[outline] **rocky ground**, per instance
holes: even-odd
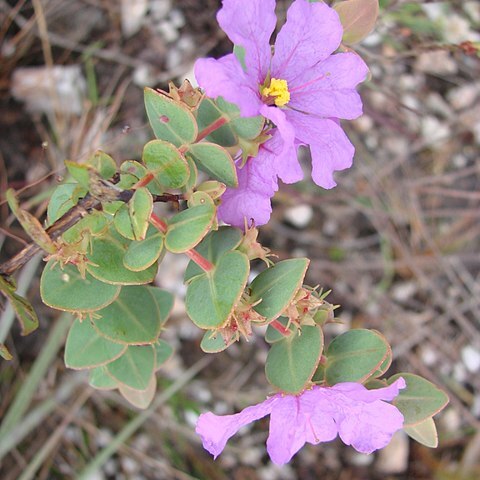
[[[338,175],[338,188],[325,192],[308,182],[283,186],[276,196],[272,221],[261,230],[262,241],[281,258],[304,254],[312,260],[307,283],[333,290],[330,301],[342,305],[338,315],[342,323],[329,331],[333,335],[350,325],[382,330],[393,346],[395,361],[391,371],[411,371],[430,379],[449,393],[450,404],[438,418],[440,445],[432,451],[398,435],[387,449],[367,457],[336,443],[304,448],[288,467],[276,468],[269,461],[264,448],[267,424],[260,422],[233,440],[215,463],[202,448],[192,428],[200,410],[230,413],[264,397],[267,387],[262,368],[267,349],[259,338],[236,345],[204,365],[199,347],[200,333],[186,318],[181,304],[183,259],[165,258],[157,282],[179,296],[167,336],[178,350],[162,375],[158,394],[169,398],[142,419],[115,393],[91,391],[82,375],[64,368],[61,350],[65,321],[38,301],[38,261],[22,271],[19,283],[37,303],[42,328],[23,339],[16,325],[8,329],[10,313],[0,312],[0,328],[15,359],[0,363],[0,417],[22,398],[32,402],[27,411],[14,422],[9,445],[0,444],[1,479],[228,479],[251,480],[472,479],[480,477],[480,178],[480,56],[466,42],[480,42],[480,4],[474,0],[446,2],[383,0],[377,30],[355,48],[370,66],[371,78],[362,87],[365,115],[345,126],[357,152],[354,167]],[[197,57],[222,55],[232,48],[215,22],[218,0],[67,0],[0,0],[0,193],[11,187],[23,192],[22,198],[39,218],[44,214],[48,189],[62,178],[64,159],[82,160],[99,147],[119,159],[136,158],[151,134],[143,111],[142,86],[165,87],[169,80],[192,76],[192,65]],[[0,197],[0,261],[20,250],[25,238]],[[139,429],[125,433],[122,429],[137,417]],[[280,18],[284,15],[290,1],[277,1]],[[51,84],[45,67],[53,67],[55,86]],[[96,457],[104,448],[111,449],[103,460]],[[38,357],[49,346],[50,358]],[[26,433],[17,438],[19,427]]]

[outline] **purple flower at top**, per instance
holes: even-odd
[[[217,16],[219,24],[234,44],[243,47],[245,70],[235,54],[230,54],[218,59],[198,59],[195,65],[195,74],[198,82],[208,96],[215,98],[220,96],[238,106],[242,116],[262,115],[271,121],[277,128],[282,140],[280,152],[286,159],[273,165],[273,173],[285,182],[289,182],[289,169],[299,170],[295,149],[300,145],[309,145],[312,157],[312,178],[320,187],[329,188],[336,186],[332,172],[350,167],[353,159],[354,149],[339,124],[338,119],[354,119],[362,114],[362,102],[355,87],[366,78],[368,68],[358,55],[352,52],[332,54],[340,45],[343,29],[336,11],[321,2],[311,3],[307,0],[294,0],[287,13],[287,21],[278,34],[272,54],[270,39],[276,25],[275,0],[223,0],[223,5]]]
[[[267,442],[267,451],[272,461],[278,465],[287,464],[306,442],[316,444],[333,440],[338,434],[344,443],[351,446],[360,452],[369,454],[386,446],[390,441],[394,433],[402,428],[404,417],[396,407],[386,402],[393,400],[407,384],[402,377],[387,387],[368,391],[362,384],[347,382],[338,384],[332,387],[315,386],[299,395],[276,394],[259,404],[248,407],[235,415],[217,416],[210,412],[200,415],[195,431],[201,436],[204,448],[216,458],[223,450],[228,440],[242,427],[270,414],[270,430]]]

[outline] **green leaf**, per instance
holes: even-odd
[[[168,292],[149,286],[132,286],[123,287],[117,299],[107,307],[97,313],[102,317],[94,320],[94,328],[103,336],[114,342],[132,345],[152,344],[157,341],[162,326],[166,321],[173,306],[173,296]]]
[[[136,240],[144,240],[149,225],[149,221],[153,208],[153,198],[150,192],[145,188],[138,188],[135,192],[128,204],[129,210],[129,214],[131,221],[135,241]]]
[[[214,100],[207,97],[205,97],[200,104],[197,110],[197,118],[198,126],[201,131],[208,127],[224,115],[217,105]],[[206,140],[224,147],[231,147],[238,144],[238,139],[230,124],[227,123],[210,134],[206,138]]]
[[[379,11],[379,4],[378,0],[347,0],[335,4],[333,8],[337,11],[344,30],[342,42],[349,45],[357,43],[364,39],[374,28]]]
[[[159,139],[167,141],[178,147],[182,145],[193,143],[197,137],[198,131],[196,121],[194,117],[187,106],[175,101],[166,95],[149,88],[145,88],[144,93],[145,104],[148,118],[155,135]]]
[[[1,356],[4,360],[9,361],[13,359],[13,357],[9,350],[8,349],[4,344],[0,344],[0,358]]]
[[[90,177],[92,169],[89,165],[84,164],[80,164],[76,162],[67,160],[64,162],[67,169],[70,174],[80,185],[86,189],[90,189]]]
[[[47,219],[48,225],[52,225],[57,220],[77,203],[73,193],[78,189],[78,184],[74,183],[66,183],[56,187],[50,198],[47,209]]]
[[[170,358],[173,354],[173,348],[165,341],[161,339],[158,339],[154,346],[156,354],[156,358],[155,371],[158,371]]]
[[[248,278],[249,268],[248,258],[243,254],[237,251],[231,251],[224,254],[218,261],[213,271],[199,275],[192,279],[187,289],[186,298],[186,310],[193,322],[199,327],[205,329],[214,329],[220,327],[226,322],[244,290]]]
[[[446,394],[432,383],[422,377],[408,373],[401,373],[391,377],[388,381],[389,385],[402,376],[406,382],[407,388],[400,390],[399,394],[392,403],[396,406],[405,417],[404,426],[410,426],[418,424],[441,411],[447,404],[449,400]]]
[[[106,215],[102,212],[94,210],[81,219],[64,233],[63,232],[62,238],[65,242],[72,244],[79,243],[87,237],[91,235],[98,236],[106,232],[109,225]]]
[[[123,259],[128,248],[131,242],[120,235],[115,229],[111,228],[104,236],[92,239],[92,252],[86,255],[91,263],[87,263],[87,269],[89,273],[100,281],[117,285],[139,285],[149,283],[154,279],[157,269],[156,263],[142,271],[135,272],[126,268],[123,264]]]
[[[305,274],[309,264],[309,260],[305,258],[283,260],[272,267],[265,270],[254,279],[250,286],[252,304],[260,300],[262,301],[254,307],[257,312],[268,319],[273,319],[278,317],[292,301],[296,293],[302,285]]]
[[[157,381],[155,375],[152,375],[149,382],[148,387],[144,390],[138,390],[128,387],[124,385],[119,385],[119,391],[124,398],[129,402],[136,407],[140,409],[146,409],[151,403],[155,395],[156,391]]]
[[[221,226],[218,230],[210,232],[195,249],[198,253],[215,265],[216,265],[220,257],[227,251],[236,249],[240,245],[242,238],[242,234],[239,229],[227,226]],[[190,261],[185,272],[184,280],[187,284],[193,277],[204,273],[202,269],[194,262]]]
[[[115,213],[113,223],[115,228],[118,233],[127,239],[131,240],[135,240],[135,235],[129,211],[129,208],[127,204],[122,204]]]
[[[145,240],[131,242],[126,251],[123,261],[124,266],[128,269],[134,271],[141,271],[146,269],[153,265],[159,258],[163,250],[163,239],[164,235],[153,226],[149,226]]]
[[[314,326],[304,326],[297,332],[272,345],[267,356],[265,368],[267,379],[273,386],[287,393],[298,393],[304,389],[314,374],[320,360],[323,348],[323,334],[321,328]]]
[[[92,326],[89,320],[85,320],[81,321],[77,319],[73,323],[67,337],[65,349],[65,363],[67,367],[74,369],[85,369],[92,368],[104,365],[120,357],[126,351],[127,347],[121,344],[112,342],[104,337],[99,335]]]
[[[325,354],[327,359],[326,368],[326,380],[328,385],[334,385],[341,382],[354,382],[363,383],[384,365],[387,358],[391,353],[391,349],[385,338],[378,332],[372,330],[362,329],[353,329],[338,336],[331,342]]]
[[[236,168],[234,163],[229,153],[222,147],[212,143],[205,142],[196,144],[188,146],[187,155],[191,155],[199,168],[214,178],[222,182],[231,187],[238,187],[238,182]]]
[[[42,226],[38,219],[25,210],[21,209],[17,199],[15,193],[12,189],[8,189],[6,193],[6,199],[11,210],[25,231],[35,243],[48,253],[55,253],[56,248],[53,242]]]
[[[173,144],[160,140],[152,140],[145,145],[143,151],[142,159],[145,164],[148,171],[152,172],[155,176],[155,181],[166,189],[176,189],[185,185],[189,178],[190,173],[187,161]]]
[[[263,116],[247,117],[241,117],[239,108],[234,104],[227,102],[221,97],[217,99],[217,104],[221,111],[223,111],[231,120],[231,126],[234,132],[240,137],[247,140],[253,140],[258,137],[261,133],[265,124],[265,119]]]
[[[4,294],[9,300],[19,322],[21,327],[21,335],[26,336],[38,328],[38,318],[33,307],[29,301],[15,293],[16,287],[14,282],[0,275],[0,292]]]
[[[425,446],[431,448],[436,448],[438,445],[438,435],[435,424],[434,419],[430,417],[425,420],[415,425],[409,426],[405,426],[404,429],[408,436]]]
[[[146,390],[151,382],[151,378],[154,373],[155,361],[155,350],[150,344],[145,346],[129,346],[126,350],[124,354],[117,359],[107,365],[107,369],[110,375],[120,383],[132,389],[139,390]]]
[[[195,247],[205,236],[209,230],[215,217],[215,206],[211,203],[207,203],[189,208],[173,216],[169,221],[168,229],[165,236],[165,245],[166,249],[174,253],[183,253]]]
[[[202,339],[200,344],[200,348],[206,353],[218,353],[227,349],[231,344],[235,342],[235,335],[229,341],[225,341],[222,335],[218,332],[206,331]]]
[[[117,171],[117,167],[115,162],[113,158],[101,150],[97,150],[87,163],[93,167],[100,175],[103,179],[109,179],[113,177]]]
[[[40,292],[42,300],[46,305],[59,310],[74,312],[92,312],[103,308],[110,304],[116,299],[120,292],[119,286],[104,283],[96,279],[87,273],[83,279],[76,267],[70,264],[66,264],[63,269],[51,259],[45,267],[42,274],[40,284]]]
[[[104,390],[110,390],[114,389],[118,387],[118,383],[108,372],[105,366],[101,366],[91,369],[89,372],[89,384],[94,388]]]

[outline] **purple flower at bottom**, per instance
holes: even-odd
[[[295,0],[288,10],[286,23],[278,33],[273,51],[269,41],[276,25],[275,0],[223,0],[222,7],[217,16],[220,25],[234,44],[244,48],[244,68],[235,54],[230,54],[218,59],[198,59],[195,65],[195,75],[199,84],[211,98],[221,97],[239,107],[242,116],[262,115],[274,123],[283,140],[282,152],[295,156],[294,145],[310,145],[313,169],[312,178],[320,187],[331,188],[335,186],[333,172],[351,167],[354,149],[339,124],[338,119],[354,119],[362,114],[362,103],[355,86],[366,78],[368,68],[360,57],[352,52],[334,54],[341,42],[343,29],[336,11],[322,2],[311,3],[307,0]],[[272,173],[278,173],[274,163]]]
[[[270,430],[267,442],[267,451],[274,464],[282,465],[289,462],[306,442],[316,444],[333,440],[338,434],[344,443],[351,446],[360,452],[369,454],[386,446],[390,441],[394,433],[402,428],[404,417],[396,407],[386,402],[393,400],[406,385],[402,377],[387,387],[371,390],[358,383],[340,383],[332,387],[315,386],[298,395],[277,394],[256,405],[251,406],[234,415],[218,416],[210,412],[201,415],[197,421],[196,431],[202,439],[204,448],[216,458],[223,450],[228,440],[242,427],[270,414]]]

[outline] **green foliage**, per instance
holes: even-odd
[[[169,220],[168,229],[165,236],[165,245],[166,249],[174,253],[183,253],[195,247],[207,234],[214,220],[216,209],[212,202],[205,202],[204,204],[191,207],[175,215]]]
[[[132,241],[128,246],[123,259],[123,263],[126,268],[132,271],[136,272],[148,269],[150,267],[159,259],[164,249],[163,250],[164,235],[153,226],[149,226],[145,239],[140,241]]]
[[[123,287],[117,299],[107,307],[97,312],[99,317],[93,321],[94,328],[104,337],[117,343],[132,345],[152,344],[156,342],[160,333],[162,326],[167,319],[173,304],[173,296],[168,292],[149,286],[130,286]]]
[[[249,275],[249,261],[245,255],[237,251],[230,251],[223,254],[218,260],[213,270],[196,276],[189,283],[186,295],[186,310],[193,322],[199,327],[205,329],[215,329],[221,327],[228,319],[236,303],[243,293]]]
[[[434,419],[430,417],[417,424],[409,426],[404,426],[404,431],[413,439],[425,446],[432,448],[436,448],[438,445],[438,435],[435,424]]]
[[[152,281],[156,273],[157,267],[155,263],[144,270],[138,271],[134,271],[130,270],[124,266],[123,260],[131,242],[127,239],[121,236],[114,228],[110,228],[104,236],[92,239],[92,251],[87,254],[88,261],[87,268],[88,272],[94,277],[103,282],[118,285],[139,285],[148,283]]]
[[[186,154],[191,156],[199,168],[214,178],[222,182],[231,187],[236,187],[238,183],[235,165],[229,153],[221,146],[211,143],[204,142],[192,145],[190,145]]]
[[[375,25],[379,10],[379,0],[346,0],[335,4],[334,7],[338,14],[344,30],[342,42],[348,45],[357,43],[364,39],[373,29]]]
[[[323,348],[323,334],[321,328],[314,326],[303,326],[301,330],[286,337],[272,345],[268,354],[265,367],[266,375],[269,382],[278,389],[286,393],[299,393],[305,388],[312,377],[320,360]]]
[[[93,327],[91,323],[87,318],[81,321],[77,318],[72,325],[68,334],[65,349],[65,363],[67,367],[74,369],[88,369],[108,364],[121,356],[126,350],[128,346],[113,342],[98,333]]]
[[[63,268],[53,260],[50,260],[44,269],[41,277],[40,290],[42,300],[46,305],[59,310],[74,312],[92,312],[103,308],[110,304],[116,299],[120,292],[120,286],[105,283],[98,280],[86,272],[83,278],[78,269],[71,264],[67,264]]]
[[[143,152],[142,159],[148,171],[153,172],[155,181],[165,189],[174,189],[179,188],[185,185],[189,178],[189,168],[187,162],[183,156],[173,144],[160,140],[152,140],[145,145]]]
[[[144,92],[144,98],[147,115],[151,126],[154,133],[157,138],[169,142],[178,147],[193,143],[197,137],[198,131],[195,118],[187,107],[180,103],[175,101],[166,94],[158,92],[147,87]]]
[[[325,379],[328,385],[334,385],[341,382],[356,382],[363,383],[377,372],[384,368],[386,359],[391,355],[391,349],[385,338],[379,333],[373,330],[359,329],[355,329],[346,332],[336,337],[329,345],[325,353],[327,361],[325,371]]]
[[[439,412],[445,407],[448,402],[448,396],[441,390],[432,383],[422,377],[408,373],[400,373],[389,378],[388,383],[391,384],[400,377],[404,378],[408,387],[401,390],[399,396],[392,402],[400,411],[404,415],[405,421],[404,425],[408,427],[418,425]]]
[[[269,319],[274,319],[281,315],[286,308],[292,301],[295,295],[301,286],[310,260],[304,258],[299,258],[281,261],[272,267],[265,270],[254,279],[250,286],[252,303],[259,302],[254,309],[261,315]]]

